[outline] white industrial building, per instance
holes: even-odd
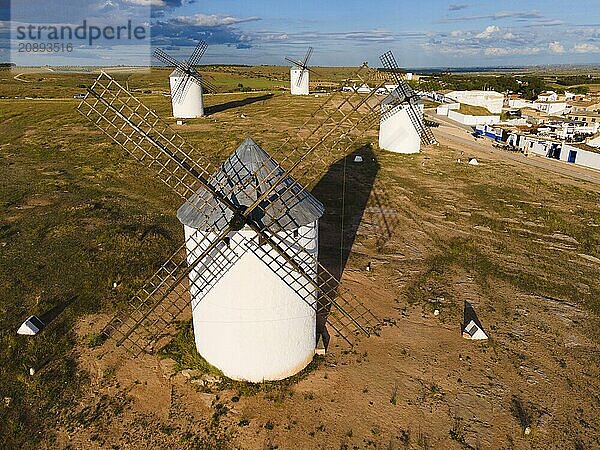
[[[543,112],[549,115],[555,115],[564,113],[568,106],[566,101],[543,101],[537,100],[533,102],[533,107],[538,110]]]
[[[516,97],[512,97],[508,99],[508,107],[511,108],[515,109],[528,108],[533,108],[533,102],[522,98]]]
[[[437,106],[436,110],[436,114],[441,115],[447,116],[449,111],[452,110],[458,110],[460,107],[460,103],[444,103],[442,104]]]
[[[245,225],[240,231],[232,232],[222,245],[207,256],[189,273],[195,341],[199,354],[230,378],[254,382],[283,379],[300,371],[312,360],[316,345],[316,295],[310,299],[311,285],[303,282],[301,276],[269,246],[262,244],[256,233]],[[318,250],[318,221],[324,211],[323,205],[288,176],[279,186],[277,198],[264,207],[257,221],[266,227],[274,227],[274,222],[283,229],[273,237],[289,254],[297,255],[294,259],[308,275],[315,276]],[[285,171],[251,139],[247,138],[211,178],[210,182],[235,204],[249,206],[261,192],[269,188]],[[233,214],[206,191],[201,190],[178,209],[177,216],[184,226],[189,265],[193,264],[219,231],[225,229]],[[211,278],[210,268],[219,272],[206,288],[203,278]],[[309,293],[303,298],[296,292],[299,288]],[[239,187],[233,192],[232,186]]]
[[[173,117],[179,119],[190,119],[204,116],[203,92],[201,84],[190,77],[190,75],[185,74],[179,69],[175,69],[170,75],[169,79],[170,83],[171,98]]]
[[[465,114],[460,112],[460,103],[451,103],[449,104],[445,104],[439,105],[436,109],[436,113],[439,115],[445,115],[450,119],[464,125],[474,126],[487,124],[491,125],[500,123],[500,115],[479,115]]]
[[[554,91],[545,91],[538,95],[537,99],[538,101],[547,102],[554,102],[558,100],[559,99],[559,95]]]
[[[493,91],[489,91],[474,90],[470,91],[452,91],[444,96],[459,103],[463,103],[468,105],[484,107],[494,114],[501,114],[504,103],[504,94]]]
[[[589,137],[590,138],[586,139],[586,143],[588,146],[596,148],[600,148],[600,134],[597,134],[597,135]]]
[[[546,157],[595,169],[600,169],[600,150],[587,145],[577,144],[570,144],[554,139],[531,135],[528,135],[517,132],[513,132],[508,136],[507,143],[512,146],[519,149],[525,153]]]
[[[380,126],[379,131],[379,147],[386,150],[398,153],[410,154],[420,152],[421,137],[410,118],[408,109],[412,106],[405,103],[393,106],[396,101],[393,97],[398,96],[397,91],[395,91],[382,101]],[[418,104],[412,107],[414,113],[423,119],[424,109],[424,102],[420,99]]]
[[[571,122],[564,121],[560,122],[550,122],[545,124],[537,129],[538,134],[550,134],[560,139],[572,139],[579,135],[594,135],[599,129],[599,123],[593,124],[587,124],[583,122]]]

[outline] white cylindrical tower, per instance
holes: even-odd
[[[420,152],[420,145],[421,141],[419,133],[411,120],[407,110],[410,106],[407,104],[401,104],[390,108],[385,100],[382,104],[382,117],[380,122],[379,137],[379,148],[398,153],[410,154]],[[424,105],[421,101],[415,109],[416,114],[423,118]]]
[[[309,95],[309,76],[310,72],[305,69],[297,68],[293,67],[290,71],[290,89],[292,95]],[[298,84],[298,81],[301,77],[300,84]],[[302,75],[303,71],[305,73]]]
[[[188,80],[182,96],[177,96],[175,91],[186,76],[177,69],[171,73],[169,77],[173,117],[180,119],[189,119],[204,116],[203,93],[201,85],[192,79]]]
[[[246,226],[239,231],[230,233],[229,238],[195,266],[189,275],[195,340],[198,351],[204,358],[230,378],[255,382],[284,379],[302,370],[313,359],[316,343],[315,289],[292,266],[267,244],[262,242],[250,227]],[[264,215],[258,219],[267,228],[275,229],[274,221],[282,228],[273,238],[309,276],[316,278],[318,247],[318,220],[323,212],[322,204],[288,177],[280,184],[289,188],[264,209]],[[264,191],[283,171],[252,139],[247,139],[211,178],[211,184],[228,195],[234,203],[248,205],[256,194],[252,182]],[[216,235],[211,229],[223,227],[231,217],[231,212],[222,207],[205,192],[200,192],[178,209],[178,216],[184,227],[189,264],[194,264]],[[232,187],[231,180],[236,180],[237,184]]]

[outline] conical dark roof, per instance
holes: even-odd
[[[273,159],[250,138],[246,139],[209,179],[210,184],[237,206],[250,206],[264,192],[275,185],[284,172],[277,162]],[[291,177],[286,177],[277,184],[277,188],[253,211],[252,217],[260,225],[275,230],[280,227],[286,230],[292,230],[313,222],[322,216],[324,208],[320,202]],[[177,211],[177,217],[183,224],[196,229],[223,229],[227,224],[233,215],[230,209],[223,205],[202,187],[198,192],[184,203]]]

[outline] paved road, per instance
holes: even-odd
[[[455,148],[470,151],[489,153],[493,154],[501,159],[519,164],[524,164],[538,167],[557,174],[573,179],[595,183],[600,185],[600,171],[579,166],[535,155],[526,156],[519,152],[511,152],[494,147],[490,139],[476,139],[471,135],[472,131],[471,127],[455,123],[443,116],[432,114],[428,111],[429,115],[436,121],[440,123],[439,127],[434,129],[434,134],[440,143]]]

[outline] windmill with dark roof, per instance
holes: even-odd
[[[216,252],[196,264],[203,248],[195,243],[212,241],[215,237],[213,230],[222,228],[233,219],[232,212],[217,202],[207,190],[201,189],[178,209],[177,216],[184,226],[189,265],[195,265],[189,276],[194,333],[197,348],[204,358],[231,378],[259,382],[265,379],[280,379],[295,374],[312,360],[315,351],[317,290],[309,285],[303,299],[284,279],[295,269],[284,260],[279,268],[277,252],[262,243],[260,234],[247,225],[241,225],[228,235],[224,243],[227,254]],[[324,211],[323,205],[305,189],[289,176],[282,177],[284,170],[249,137],[238,148],[221,166],[210,179],[211,184],[243,209],[256,201],[261,192],[279,183],[273,194],[273,201],[265,201],[255,210],[254,221],[262,227],[271,228],[276,221],[282,228],[275,234],[281,248],[301,265],[305,273],[315,277],[317,272],[318,238],[318,221]],[[214,280],[210,289],[203,288],[203,279],[212,268],[231,265],[230,269]]]
[[[157,177],[185,200],[176,214],[184,226],[185,241],[131,299],[129,307],[117,312],[103,330],[103,334],[136,355],[158,350],[168,343],[178,328],[178,321],[188,313],[191,305],[196,347],[204,357],[232,378],[254,381],[283,379],[299,371],[313,358],[319,338],[339,338],[351,345],[356,337],[369,335],[378,329],[379,319],[318,261],[318,221],[324,210],[323,205],[308,191],[332,163],[362,144],[362,136],[379,122],[381,105],[374,92],[386,83],[365,63],[352,78],[364,84],[375,83],[377,88],[367,93],[335,91],[298,130],[287,133],[287,138],[276,150],[281,157],[278,163],[248,137],[217,169],[160,118],[106,73],[102,72],[78,107],[79,111],[137,161],[156,171]]]

